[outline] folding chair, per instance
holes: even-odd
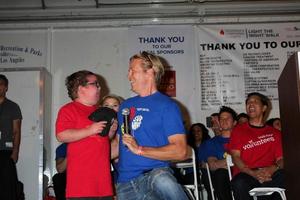
[[[254,188],[251,190],[249,192],[250,195],[254,197],[252,198],[255,200],[257,200],[257,197],[260,196],[272,195],[275,192],[279,193],[282,199],[285,200],[287,199],[285,193],[285,189],[276,187],[261,187],[257,188]]]
[[[211,175],[208,163],[205,163],[208,177],[210,190],[212,198],[212,200],[219,199],[214,195],[215,193],[214,194],[214,189],[213,187]],[[230,172],[229,177],[230,182],[232,178],[231,173]],[[234,200],[233,194],[231,190],[232,198]],[[226,159],[227,167],[228,169],[228,164]]]
[[[231,167],[235,166],[234,165],[234,163],[233,163],[231,155],[227,153],[226,157],[226,161],[228,173],[229,179],[231,182],[232,178]],[[234,200],[235,200],[234,197],[233,193],[231,190],[232,198]]]
[[[197,177],[197,171],[196,158],[194,150],[192,148],[192,157],[191,161],[187,162],[186,161],[184,162],[175,163],[175,167],[178,168],[183,169],[187,168],[191,168],[192,166],[193,170],[194,184],[192,185],[184,185],[184,186],[190,197],[194,200],[199,200],[198,182]]]
[[[208,163],[205,163],[208,177],[210,190],[212,198],[212,200],[215,200],[214,189],[212,184],[212,180],[209,167]]]
[[[256,187],[258,188],[253,188],[253,189],[249,191],[250,196],[253,196],[253,199],[256,200],[258,196],[264,196],[271,195],[275,192],[279,193],[282,199],[282,200],[286,200],[285,189],[276,187]],[[232,178],[231,171],[231,167],[234,166],[231,155],[228,154],[226,158],[227,165],[229,177],[231,181]]]

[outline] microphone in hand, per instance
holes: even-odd
[[[122,111],[123,120],[124,126],[124,133],[129,134],[131,134],[130,123],[130,110],[128,108],[124,108]]]

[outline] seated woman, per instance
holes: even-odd
[[[188,136],[188,144],[195,150],[197,162],[199,162],[197,164],[201,169],[201,162],[202,164],[205,159],[206,155],[205,157],[204,143],[210,139],[209,132],[207,128],[201,123],[196,123],[191,125]],[[194,180],[193,173],[193,169],[191,168],[187,168],[189,169],[185,169],[184,173],[181,173],[179,170],[175,169],[175,175],[178,180],[178,182],[185,185],[188,184],[193,184]]]

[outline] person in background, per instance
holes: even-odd
[[[121,103],[123,100],[121,97],[113,94],[111,94],[103,97],[100,103],[100,106],[105,107],[111,108],[112,109],[116,112],[120,111],[119,110],[119,107]],[[116,133],[118,126],[117,120],[115,120],[112,126],[112,128],[109,137],[111,140],[111,142],[114,147],[114,148],[111,149],[119,149],[114,145],[119,145],[115,143],[115,139]]]
[[[117,120],[115,120],[112,126],[111,131],[111,135],[109,135],[109,137],[111,141],[111,158],[116,158],[112,161],[113,169],[113,175],[114,181],[116,184],[118,173],[118,158],[117,158],[119,146],[118,140],[116,136],[116,132],[118,127],[118,123]],[[111,108],[112,109],[116,112],[120,111],[119,110],[120,105],[123,100],[121,97],[113,94],[111,94],[103,97],[101,103],[100,101],[100,106],[105,107]]]
[[[284,188],[283,177],[283,157],[281,135],[280,131],[270,126],[266,126],[264,122],[265,115],[268,111],[270,100],[264,95],[260,93],[255,92],[248,94],[246,101],[246,110],[249,117],[249,122],[235,127],[232,132],[228,147],[235,166],[233,173],[234,176],[231,183],[232,188],[235,200],[248,200],[252,199],[248,192],[255,187],[279,187]],[[273,194],[273,198],[278,198],[277,194]]]
[[[56,165],[56,169],[58,173],[55,174],[52,178],[53,182],[53,186],[55,194],[56,200],[65,200],[66,180],[66,175],[67,159],[66,155],[67,151],[67,144],[65,143],[61,143],[56,149],[56,159],[55,157]]]
[[[201,149],[201,145],[206,141],[210,139],[209,132],[207,128],[201,123],[195,123],[193,124],[192,124],[189,130],[188,139],[188,143],[194,150],[196,155],[197,161],[198,163],[202,162],[197,158],[201,157],[200,159],[204,156],[200,155],[200,157],[198,154],[203,152]],[[193,168],[188,168],[184,170],[184,173],[183,173],[174,167],[175,175],[176,177],[181,184],[193,184],[194,182],[193,172]]]
[[[232,200],[231,190],[226,161],[227,151],[227,145],[229,141],[232,130],[236,124],[236,120],[237,116],[236,112],[230,107],[222,106],[219,112],[219,119],[221,131],[221,135],[215,137],[211,139],[207,142],[207,159],[209,167],[211,173],[212,183],[215,190],[216,195],[219,200]]]
[[[272,118],[266,121],[267,126],[268,125],[271,126],[280,131],[281,131],[281,122],[280,118]]]
[[[192,124],[189,130],[188,140],[188,144],[196,150],[200,148],[201,144],[205,141],[211,138],[209,135],[208,129],[201,123],[194,123],[196,124]]]
[[[249,121],[249,116],[245,113],[241,113],[239,114],[238,114],[237,118],[237,122],[238,124],[242,124]]]
[[[117,112],[119,111],[120,104],[122,103],[123,99],[122,97],[112,94],[110,94],[105,96],[104,96],[101,101],[100,104],[101,106],[110,108]]]
[[[197,160],[197,166],[198,166],[201,173],[201,178],[200,182],[202,182],[203,183],[208,196],[208,200],[212,200],[209,184],[209,182],[206,170],[205,164],[207,161],[207,152],[206,147],[207,143],[211,138],[209,134],[209,130],[201,123],[195,123],[197,124],[192,124],[192,125],[189,132],[188,138],[193,138],[189,140],[189,145],[193,147],[195,151]],[[193,177],[189,178],[192,174],[187,174],[183,180],[185,181],[184,184],[189,183],[189,184],[193,183]]]
[[[59,142],[68,143],[67,154],[67,174],[66,197],[71,200],[75,199],[102,200],[112,200],[113,192],[110,168],[110,142],[108,136],[100,136],[99,133],[102,132],[106,125],[106,121],[94,122],[88,119],[89,115],[97,109],[100,96],[100,91],[99,76],[89,71],[84,70],[80,71],[77,71],[66,78],[66,83],[68,94],[72,101],[63,106],[59,111],[56,122],[56,136]]]
[[[118,116],[119,127],[118,138],[120,140],[119,147],[119,173],[117,187],[117,196],[118,200],[140,200],[144,199],[183,200],[187,200],[188,198],[182,187],[176,180],[172,173],[172,171],[169,167],[169,162],[173,160],[181,161],[185,160],[191,156],[191,150],[187,144],[185,131],[180,111],[178,105],[170,98],[158,91],[158,85],[164,72],[164,68],[159,58],[156,56],[147,52],[142,52],[131,57],[129,65],[128,76],[131,86],[132,91],[138,95],[128,99],[121,104]],[[130,112],[129,117],[130,134],[124,131],[124,123],[122,113],[122,109],[129,109]]]
[[[19,150],[21,138],[21,128],[22,116],[21,111],[18,105],[6,97],[6,94],[8,90],[8,86],[9,82],[6,76],[0,73],[0,199],[7,199],[11,200],[20,199],[23,194],[23,184],[18,181],[16,165],[18,161],[19,155]]]
[[[220,127],[219,119],[219,115],[218,113],[214,113],[210,115],[211,119],[211,123],[212,127],[211,128],[215,136],[217,136],[221,134]]]

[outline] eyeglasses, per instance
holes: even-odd
[[[85,86],[89,86],[90,85],[95,86],[100,89],[101,89],[100,85],[101,84],[97,81],[93,82],[89,82],[85,83]]]

